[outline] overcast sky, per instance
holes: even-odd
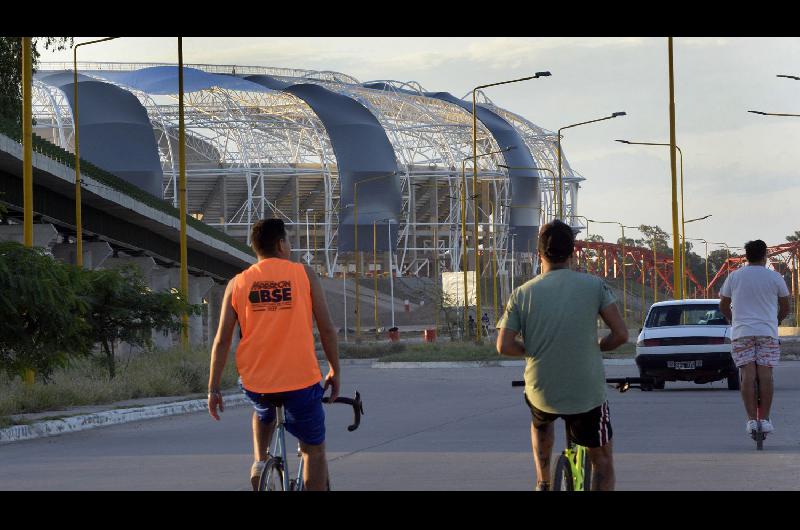
[[[184,62],[253,65],[341,71],[364,81],[383,79],[420,82],[429,91],[448,91],[460,98],[477,85],[521,77],[546,69],[553,77],[489,89],[488,96],[496,103],[549,130],[608,115],[615,111],[626,111],[628,116],[566,131],[562,148],[572,167],[586,178],[579,195],[578,213],[597,220],[618,220],[627,225],[654,224],[671,231],[669,148],[619,145],[614,139],[657,142],[669,142],[667,38],[608,38],[454,38],[332,38],[191,38],[184,38]],[[687,235],[740,247],[748,239],[762,238],[770,245],[785,242],[785,236],[799,229],[800,177],[796,168],[800,160],[800,118],[757,116],[746,110],[800,114],[800,81],[776,78],[776,74],[800,75],[800,38],[675,38],[676,141],[684,153],[686,220],[712,213],[712,218],[687,225]],[[80,60],[130,62],[177,62],[177,47],[175,38],[124,38],[79,49]],[[618,227],[592,224],[590,231],[616,241]],[[41,61],[73,59],[70,52],[42,53]],[[79,37],[77,43],[92,39]]]

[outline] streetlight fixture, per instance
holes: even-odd
[[[119,37],[110,37],[76,44],[73,48],[73,92],[74,96],[73,107],[74,140],[75,162],[75,207],[76,237],[76,263],[78,267],[83,267],[82,222],[81,191],[80,157],[78,107],[78,85],[77,62],[77,52],[79,47],[116,39]]]
[[[682,250],[683,254],[684,268],[689,268],[685,263],[688,259],[688,253],[686,248],[685,237],[685,224],[706,219],[712,216],[712,214],[709,214],[702,217],[696,218],[683,222],[684,226],[684,232],[682,235]],[[688,287],[686,284],[687,280],[687,276],[684,271],[682,271],[683,291],[686,292]]]
[[[481,89],[535,79],[542,77],[548,77],[552,75],[549,71],[536,72],[533,76],[476,86],[472,91],[472,114],[473,120],[472,129],[473,151],[473,159],[477,159],[477,91]],[[476,319],[480,318],[481,303],[480,292],[480,285],[478,276],[479,272],[479,258],[477,250],[478,232],[478,201],[476,192],[473,205],[475,219],[473,236],[475,241],[475,256],[474,261],[476,277]],[[473,164],[473,189],[477,190],[478,171],[477,170],[477,160]],[[476,331],[476,342],[481,342],[481,326],[478,325]]]
[[[305,210],[306,224],[306,233],[307,237],[306,242],[306,248],[307,246],[305,257],[306,261],[310,266],[311,260],[311,253],[309,252],[310,244],[309,246],[310,239],[309,228],[309,224],[308,213],[315,210],[313,208],[309,208]]]
[[[354,183],[354,203],[345,205],[345,208],[350,207],[354,207],[354,252],[356,264],[356,278],[355,282],[356,292],[355,296],[356,330],[356,341],[360,343],[361,333],[360,302],[360,290],[359,286],[360,274],[360,265],[358,245],[358,207],[357,209],[358,187],[360,184],[394,176],[395,172],[391,174],[379,175],[367,178]]]
[[[772,116],[793,117],[800,117],[800,114],[778,113],[771,113],[759,111],[749,110],[748,112],[750,113],[767,116]]]
[[[563,221],[563,204],[564,200],[563,193],[562,162],[562,155],[561,140],[562,136],[561,131],[571,128],[579,126],[607,120],[627,115],[626,112],[619,111],[621,112],[615,112],[610,115],[602,118],[586,121],[565,126],[558,129],[557,137],[558,177],[558,218]]]
[[[622,265],[621,267],[623,279],[623,319],[627,319],[627,297],[626,280],[625,267],[626,255],[625,234],[624,230],[625,226],[621,223],[614,221],[600,221],[588,219],[588,221],[600,224],[616,224],[621,227],[622,237]],[[638,228],[636,227],[628,227],[631,228]]]
[[[674,145],[679,154],[680,166],[680,193],[681,229],[679,234],[677,230],[677,205],[675,200],[673,207],[673,219],[674,223],[673,246],[673,268],[675,263],[680,264],[680,274],[674,274],[674,281],[679,282],[678,293],[681,299],[684,297],[684,285],[685,281],[684,270],[685,269],[684,258],[685,253],[682,242],[684,238],[685,229],[684,212],[684,197],[683,160],[682,151],[678,145]],[[637,142],[626,140],[617,139],[616,142],[631,145],[660,146],[671,147],[672,144],[667,143],[647,142]]]
[[[389,265],[390,290],[391,302],[391,324],[394,329],[395,325],[395,310],[394,303],[395,305],[393,284],[394,268],[392,262],[391,228],[391,224],[397,222],[391,218],[384,218],[377,221],[387,222],[388,230],[388,243]]]
[[[468,283],[467,278],[468,266],[467,247],[466,224],[466,196],[467,192],[466,169],[466,162],[472,159],[475,173],[477,176],[477,158],[479,158],[507,152],[515,148],[515,146],[509,146],[499,150],[471,156],[462,159],[462,187],[461,200],[462,234],[462,247],[464,278],[464,329],[468,330]],[[480,308],[480,291],[478,257],[478,228],[477,179],[473,179],[473,183],[474,235],[475,270],[476,312],[476,318],[480,318],[479,314]],[[480,338],[479,330],[476,339]]]
[[[705,295],[707,299],[708,297],[709,274],[708,272],[708,241],[704,239],[700,238],[685,238],[687,239],[696,241],[700,241],[704,242],[705,246],[705,280],[706,278]]]

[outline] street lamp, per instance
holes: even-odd
[[[73,92],[74,96],[73,107],[74,140],[75,162],[75,184],[76,238],[76,263],[78,267],[83,267],[82,236],[82,220],[81,193],[80,158],[78,108],[78,89],[77,66],[77,52],[79,47],[106,41],[117,39],[119,37],[111,37],[80,43],[74,46],[73,51],[73,61],[74,65],[73,76]]]
[[[680,234],[674,229],[673,241],[673,269],[675,264],[680,264],[680,275],[674,273],[675,281],[680,281],[678,292],[681,299],[684,298],[684,285],[685,281],[684,268],[685,270],[684,257],[685,253],[681,241],[683,241],[685,231],[684,210],[684,206],[683,161],[682,152],[679,146],[674,145],[680,156],[680,190],[681,202],[680,206],[681,216],[681,227]],[[631,145],[660,146],[672,147],[670,143],[642,142],[637,142],[617,139],[616,142]],[[677,230],[677,212],[673,209],[673,217],[674,224],[673,228]],[[678,259],[678,253],[680,253],[680,259]]]
[[[433,203],[435,205],[433,229],[433,245],[434,271],[436,290],[436,296],[439,301],[436,306],[441,306],[441,293],[440,283],[438,237],[439,214],[438,205],[438,182],[418,183],[412,184],[412,187],[419,188],[430,187],[435,190]],[[440,311],[441,307],[436,308],[435,327],[438,334],[439,325]],[[390,245],[390,277],[393,277],[393,270],[391,266],[391,243]],[[394,307],[392,307],[392,325],[394,328]],[[452,197],[448,195],[447,197],[453,198],[459,201],[459,197]]]
[[[773,116],[794,117],[800,117],[800,114],[778,113],[770,113],[759,111],[755,111],[752,110],[748,111],[750,113],[767,116]]]
[[[388,243],[389,265],[390,290],[391,302],[391,326],[395,328],[395,307],[393,283],[394,269],[392,262],[391,228],[391,224],[397,222],[391,218],[384,218],[377,221],[387,222],[388,230]]]
[[[600,221],[588,219],[588,221],[600,224],[616,224],[621,227],[622,235],[622,267],[621,265],[623,280],[623,318],[627,320],[627,312],[626,279],[625,268],[626,254],[625,235],[624,231],[625,225],[615,221]]]
[[[559,187],[558,196],[558,218],[563,221],[563,204],[564,200],[563,193],[562,164],[561,131],[571,128],[583,125],[594,123],[611,119],[618,117],[625,116],[627,112],[614,112],[609,116],[593,120],[586,121],[565,126],[558,129],[557,140],[558,173],[558,183]]]
[[[704,242],[705,246],[705,277],[706,281],[705,294],[706,298],[708,298],[709,272],[708,274],[708,243],[705,239],[699,238],[685,238],[687,239],[696,241],[700,241]]]
[[[472,91],[472,113],[473,121],[472,128],[473,150],[473,158],[477,160],[477,91],[481,89],[545,77],[551,76],[550,71],[537,72],[532,76],[477,86]],[[475,218],[474,228],[475,252],[475,256],[474,260],[476,275],[476,319],[480,318],[481,303],[480,292],[480,284],[478,280],[479,268],[479,258],[477,250],[478,232],[477,216],[478,214],[478,201],[476,192],[473,206]],[[477,162],[473,162],[473,189],[477,190],[478,171],[477,170]],[[476,326],[476,342],[481,342],[481,326]]]
[[[696,218],[689,220],[683,222],[684,230],[682,236],[682,259],[684,268],[688,270],[688,266],[686,263],[688,260],[688,253],[686,248],[685,237],[685,224],[706,219],[712,216],[712,214],[709,214],[702,217]],[[687,290],[687,276],[684,271],[682,271],[683,291],[686,292]]]
[[[360,304],[360,290],[359,286],[360,274],[360,265],[358,245],[358,209],[357,205],[358,191],[358,187],[360,184],[394,176],[394,174],[379,175],[360,180],[354,183],[354,203],[345,205],[345,207],[354,207],[354,252],[356,264],[356,279],[355,283],[356,291],[355,297],[356,299],[355,303],[356,323],[356,341],[360,343],[361,331]]]
[[[515,148],[515,146],[509,146],[496,151],[489,152],[479,155],[475,155],[462,159],[462,187],[461,200],[462,234],[462,247],[464,278],[464,329],[468,330],[468,283],[467,279],[468,265],[467,250],[466,227],[466,198],[467,190],[466,171],[465,167],[468,160],[473,160],[473,167],[477,175],[477,158],[479,158],[507,152]],[[476,304],[476,318],[480,318],[480,291],[478,257],[478,231],[477,178],[473,180],[474,215],[474,237]],[[476,339],[480,338],[479,330]]]
[[[309,243],[310,243],[309,224],[308,213],[315,210],[313,208],[309,208],[305,210],[306,224],[306,230],[307,234],[306,245],[307,248],[305,257],[307,264],[311,264],[311,254],[309,251],[310,246]]]

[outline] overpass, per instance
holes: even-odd
[[[108,268],[130,262],[141,270],[153,290],[179,288],[180,254],[179,247],[180,225],[178,210],[169,203],[129,184],[121,179],[81,159],[82,177],[83,263],[88,269]],[[203,315],[190,317],[190,342],[195,345],[210,342],[216,327],[221,300],[227,280],[256,260],[252,251],[243,243],[192,217],[187,217],[187,236],[190,303],[205,303],[207,308]],[[33,173],[34,187],[34,245],[46,248],[55,258],[74,264],[76,251],[75,234],[74,155],[34,135]],[[8,211],[0,228],[0,240],[23,241],[22,147],[19,130],[7,124],[0,125],[0,204]],[[168,347],[178,338],[159,334],[154,338],[158,347]]]

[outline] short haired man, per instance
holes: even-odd
[[[538,477],[537,490],[550,490],[550,463],[554,437],[554,421],[559,417],[565,419],[567,435],[571,441],[586,447],[593,469],[591,485],[594,490],[613,490],[615,482],[611,441],[612,433],[606,393],[605,375],[601,351],[613,350],[628,340],[628,332],[615,303],[616,299],[607,284],[601,278],[570,270],[569,261],[574,249],[574,236],[571,227],[557,220],[542,226],[539,237],[538,249],[543,273],[514,290],[498,326],[497,351],[503,356],[526,357],[525,380],[525,400],[532,413],[531,433],[533,453]],[[599,314],[612,332],[597,342],[597,318]],[[524,345],[516,341],[517,334],[522,334]]]
[[[322,490],[327,488],[327,464],[325,452],[325,417],[321,401],[325,388],[332,386],[332,400],[339,396],[340,374],[336,331],[332,323],[319,279],[310,267],[290,261],[291,249],[283,221],[276,218],[257,221],[252,227],[251,242],[259,261],[229,281],[224,295],[219,326],[212,349],[208,401],[208,409],[214,419],[219,420],[217,409],[224,410],[220,388],[220,381],[237,321],[241,331],[241,340],[236,351],[236,363],[240,378],[240,386],[253,404],[255,411],[252,419],[255,461],[251,470],[251,485],[255,491],[265,463],[276,420],[275,401],[283,403],[287,430],[299,440],[304,462],[304,481],[307,490]],[[312,314],[316,321],[324,351],[330,367],[323,387],[319,385],[321,374],[314,347]]]
[[[773,369],[778,363],[780,355],[780,345],[778,337],[778,324],[789,314],[789,292],[785,281],[777,272],[767,269],[767,246],[761,239],[745,243],[747,265],[731,273],[725,281],[720,291],[720,310],[732,324],[732,357],[740,372],[742,398],[748,418],[746,428],[748,434],[758,429],[756,417],[757,404],[755,381],[758,377],[761,414],[761,428],[764,433],[774,432],[774,428],[769,418],[773,395]]]

